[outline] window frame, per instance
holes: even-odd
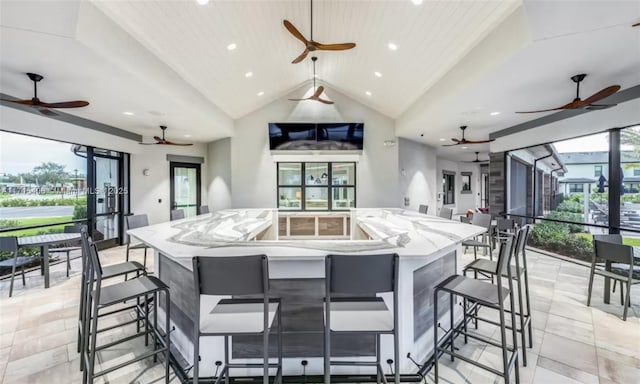
[[[357,163],[353,161],[285,161],[276,163],[277,190],[276,197],[276,207],[280,210],[280,188],[299,188],[301,192],[300,209],[288,209],[285,211],[296,212],[340,212],[349,211],[352,207],[348,207],[341,209],[333,208],[333,194],[334,190],[344,188],[353,188],[354,194],[353,199],[353,208],[357,207]],[[328,176],[327,184],[323,185],[312,185],[306,184],[306,164],[311,163],[320,164],[327,164]],[[307,188],[324,188],[327,192],[327,209],[307,209],[306,204],[306,192]],[[353,164],[353,184],[333,184],[333,166],[336,164]],[[300,164],[300,184],[282,184],[280,180],[280,168],[281,164]]]
[[[443,205],[454,205],[456,200],[455,195],[456,194],[455,185],[456,173],[452,171],[443,170],[442,172],[443,188],[442,193],[443,191]],[[451,201],[448,201],[447,197],[450,190],[451,194]],[[451,181],[451,187],[447,188],[449,178]]]
[[[602,175],[603,169],[603,165],[594,165],[594,177],[600,177]]]

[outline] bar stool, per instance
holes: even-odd
[[[64,244],[62,247],[50,248],[48,253],[66,253],[66,277],[69,277],[69,273],[71,268],[70,261],[70,253],[77,250],[81,250],[81,246],[78,240]],[[64,227],[64,233],[81,233],[82,229],[87,227],[85,225],[70,225]]]
[[[129,229],[134,229],[148,226],[149,224],[148,218],[146,214],[141,214],[137,215],[125,216],[127,227]],[[128,263],[129,259],[129,254],[130,250],[137,249],[143,249],[144,251],[143,266],[146,268],[147,251],[150,247],[143,243],[138,243],[131,246],[131,237],[127,235],[126,259],[125,259]]]
[[[400,384],[399,367],[398,304],[398,282],[399,258],[397,254],[383,254],[381,255],[328,255],[325,260],[325,292],[324,357],[324,383],[329,384],[331,380],[331,365],[339,365],[372,366],[377,368],[377,381],[387,383],[381,363],[380,348],[380,334],[393,334],[394,342],[394,383]],[[376,334],[376,362],[340,361],[331,361],[331,337],[333,333]],[[389,310],[382,297],[377,297],[376,294],[389,292],[393,293],[393,310]],[[335,293],[340,297],[332,297]]]
[[[170,221],[173,221],[183,219],[185,218],[185,214],[184,210],[180,209],[175,209],[170,211]]]
[[[89,245],[92,241],[87,232],[86,225],[81,230],[81,243],[82,265],[81,284],[79,308],[77,349],[78,353],[82,354],[84,345],[82,342],[86,321],[86,309],[88,298],[90,292],[88,273],[89,275]],[[102,267],[102,279],[108,279],[121,276],[125,276],[129,273],[135,273],[137,277],[141,275],[146,275],[146,270],[139,262],[131,261]],[[131,306],[107,313],[103,313],[99,316],[105,316],[117,312],[121,312],[134,309],[137,311],[137,319],[130,322],[138,322],[137,330],[139,333],[140,310],[138,301],[137,306]],[[80,370],[84,369],[83,359],[80,359]]]
[[[210,213],[209,208],[207,205],[202,205],[204,206],[200,206],[198,210],[198,214],[203,215],[201,214],[206,214]]]
[[[275,383],[282,383],[282,325],[280,300],[269,296],[269,282],[268,261],[266,255],[256,255],[252,256],[218,257],[193,257],[193,264],[195,291],[195,312],[193,341],[194,351],[193,384],[199,384],[199,345],[201,336],[224,336],[224,367],[214,383],[220,383],[224,377],[229,383],[229,370],[233,368],[263,368],[263,384],[269,384],[269,368],[277,368]],[[229,363],[229,335],[263,335],[263,364],[249,363]],[[270,329],[276,316],[277,320],[277,363],[269,363],[269,343]],[[231,296],[246,295],[259,295],[259,298],[238,298],[222,299],[213,307],[202,308],[201,295]]]
[[[480,241],[476,238],[462,241],[462,246],[469,247],[473,247],[474,253],[474,259],[477,259],[477,248],[480,247],[485,249],[489,248],[489,256],[492,261],[492,249],[490,237],[491,223],[491,216],[492,215],[478,212],[473,215],[470,224],[486,228],[486,232],[480,235],[484,239]],[[488,240],[486,243],[484,240],[486,237]]]
[[[428,205],[419,205],[419,207],[418,212],[424,214],[428,214]]]
[[[95,243],[90,241],[88,259],[88,298],[85,308],[85,321],[84,325],[82,359],[86,368],[83,375],[83,383],[92,383],[95,378],[136,362],[153,356],[156,362],[158,354],[164,354],[165,362],[165,383],[169,384],[170,338],[170,299],[169,288],[160,280],[153,276],[144,276],[104,287],[102,286],[103,272]],[[98,346],[97,341],[97,334],[102,331],[115,328],[115,326],[98,330],[98,320],[104,316],[100,311],[111,306],[123,303],[129,300],[144,298],[145,328],[144,333],[138,333]],[[95,373],[96,352],[133,339],[142,335],[145,335],[145,345],[148,345],[148,337],[150,333],[153,337],[154,343],[154,349],[144,353],[129,360]],[[165,334],[162,338],[157,328],[158,315],[157,306],[159,293],[165,293]],[[150,322],[148,302],[151,296],[153,301],[153,326]]]
[[[518,300],[518,312],[514,313],[519,317],[520,323],[520,328],[516,330],[521,333],[522,351],[522,356],[523,366],[527,366],[526,347],[526,338],[525,327],[527,329],[529,340],[529,348],[533,347],[531,312],[528,279],[528,272],[526,258],[526,244],[531,232],[532,225],[529,224],[524,226],[518,231],[514,249],[514,253],[515,266],[511,265],[511,276],[517,282]],[[497,274],[498,266],[497,262],[484,259],[477,259],[467,265],[463,268],[465,277],[468,271],[473,271],[476,279],[478,273],[493,275]],[[509,238],[505,236],[501,238],[501,242],[505,241]],[[479,317],[478,320],[487,322],[487,320]],[[524,301],[523,298],[523,279],[524,281]],[[503,271],[503,277],[508,277]],[[522,303],[526,300],[526,306]]]
[[[497,265],[499,271],[496,285],[456,274],[449,277],[436,286],[434,290],[434,366],[435,382],[438,383],[438,360],[441,353],[450,355],[452,361],[457,358],[503,377],[506,383],[508,384],[511,369],[515,369],[515,383],[519,384],[519,375],[517,337],[516,326],[511,327],[513,343],[513,347],[509,347],[507,343],[505,313],[504,301],[509,300],[511,308],[514,308],[513,285],[512,270],[509,266],[513,253],[513,239],[507,239],[500,247]],[[502,349],[503,367],[503,372],[456,353],[454,341],[457,334],[463,334],[466,342],[468,337],[473,338]],[[468,300],[476,305],[495,309],[499,311],[499,323],[501,338],[501,342],[497,343],[489,338],[467,332],[467,317],[475,317],[475,309],[472,305],[468,311],[467,306]],[[438,295],[441,291],[449,294],[449,310],[450,328],[442,338],[438,338]],[[454,296],[459,296],[463,298],[463,314],[462,329],[454,324]],[[509,288],[503,287],[503,275],[506,271]],[[511,324],[515,324],[515,311],[510,311],[511,319]],[[450,350],[445,347],[448,342]]]

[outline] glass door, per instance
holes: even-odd
[[[94,205],[95,218],[93,221],[93,227],[92,236],[95,241],[104,242],[103,247],[109,244],[116,245],[119,243],[120,233],[121,202],[119,197],[125,192],[121,184],[120,173],[120,157],[102,156],[95,154],[94,159],[95,189],[94,188],[95,201]]]
[[[197,215],[197,209],[201,203],[201,173],[200,164],[184,163],[170,162],[170,178],[171,186],[170,199],[171,201],[170,210],[181,209],[185,211],[185,217],[192,217]]]

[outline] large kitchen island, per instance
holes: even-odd
[[[415,376],[419,368],[407,358],[408,352],[419,364],[430,357],[433,344],[433,287],[443,279],[461,269],[461,241],[485,232],[484,228],[400,209],[355,209],[345,212],[290,212],[273,209],[233,209],[131,230],[127,233],[155,249],[155,272],[171,289],[171,322],[175,329],[171,335],[174,356],[187,368],[194,360],[192,349],[193,310],[195,301],[192,266],[192,256],[268,255],[272,295],[282,298],[284,341],[284,376],[322,375],[324,268],[324,257],[329,254],[364,254],[397,253],[400,257],[399,286],[399,340],[401,374]],[[341,335],[332,339],[332,356],[370,360],[375,351],[374,336],[358,335]],[[200,377],[215,376],[216,362],[224,360],[222,338],[202,337],[200,341]],[[230,355],[235,362],[261,358],[261,337],[233,337]],[[331,374],[346,375],[369,375],[375,373],[370,367],[335,366]],[[393,346],[391,336],[382,337],[382,362],[393,358]],[[448,328],[447,305],[440,305],[444,310],[439,314],[443,327]],[[260,370],[233,371],[234,375],[260,376]]]

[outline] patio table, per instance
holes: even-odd
[[[49,247],[54,244],[65,243],[80,240],[82,236],[78,233],[60,233],[56,234],[52,234],[28,236],[18,238],[18,247],[40,247],[43,259],[42,265],[44,276],[44,282],[45,288],[49,288]]]

